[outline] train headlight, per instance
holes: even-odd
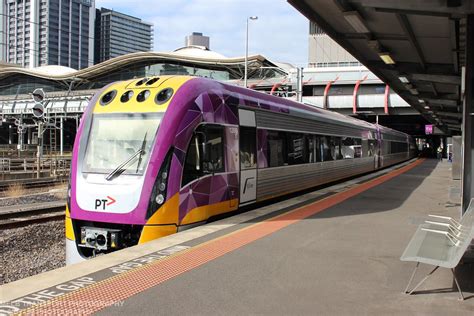
[[[151,194],[145,219],[148,219],[162,206],[166,199],[167,190],[167,179],[169,176],[169,170],[172,158],[173,148],[171,148],[168,152],[157,175]]]
[[[160,191],[164,191],[166,188],[166,184],[162,182],[159,184],[159,189]]]
[[[160,195],[157,195],[156,200],[155,198],[156,203],[160,205],[163,204],[164,200],[164,196],[162,194],[158,194]]]

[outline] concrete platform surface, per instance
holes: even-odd
[[[101,315],[131,314],[142,315],[170,314],[201,315],[230,314],[315,315],[406,314],[439,315],[474,315],[474,265],[465,263],[457,271],[466,300],[458,301],[450,270],[439,269],[412,297],[401,293],[405,288],[415,263],[400,262],[399,258],[418,225],[430,214],[435,214],[459,217],[459,209],[448,202],[450,179],[450,163],[428,160],[411,165],[402,171],[395,170],[390,177],[384,176],[360,184],[355,181],[339,190],[315,194],[310,201],[301,201],[302,197],[309,198],[308,194],[294,198],[302,203],[287,207],[288,201],[281,202],[286,206],[254,217],[247,215],[247,220],[236,225],[225,225],[206,234],[182,239],[171,255],[129,271],[121,273],[98,283],[88,284],[88,276],[83,277],[82,282],[66,285],[81,288],[76,291],[35,306],[26,312],[39,313],[65,307],[72,308],[67,312],[81,314],[94,311]],[[84,269],[96,279],[102,279],[111,271]],[[424,266],[416,277],[420,279],[431,267]],[[54,296],[53,292],[43,291],[45,296]],[[56,309],[47,309],[56,303]],[[87,307],[94,304],[102,306]]]

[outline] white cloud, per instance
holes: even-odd
[[[96,0],[96,8],[105,7],[138,17],[145,21],[154,23],[155,41],[155,51],[171,51],[184,45],[185,36],[195,32],[201,32],[211,37],[211,49],[228,57],[243,56],[245,52],[245,25],[247,16],[257,15],[259,19],[249,23],[249,53],[261,54],[273,60],[288,62],[302,66],[307,65],[308,39],[308,20],[284,0],[196,0],[192,1],[178,0],[161,0],[157,1],[149,0]]]

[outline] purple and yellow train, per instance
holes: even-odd
[[[66,214],[66,233],[67,263],[73,263],[95,255],[150,241],[205,222],[212,216],[233,211],[242,206],[374,170],[406,160],[415,155],[415,147],[411,137],[403,133],[328,111],[247,89],[203,78],[180,76],[164,76],[124,81],[108,85],[92,99],[83,117],[75,141]]]

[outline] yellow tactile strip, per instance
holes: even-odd
[[[267,220],[250,226],[168,257],[148,264],[139,268],[123,273],[84,288],[22,311],[21,315],[86,315],[91,314],[160,284],[185,272],[191,270],[241,247],[277,231],[285,227],[324,210],[391,179],[421,164],[424,160],[418,160],[413,163],[384,175],[308,205],[304,206]]]

